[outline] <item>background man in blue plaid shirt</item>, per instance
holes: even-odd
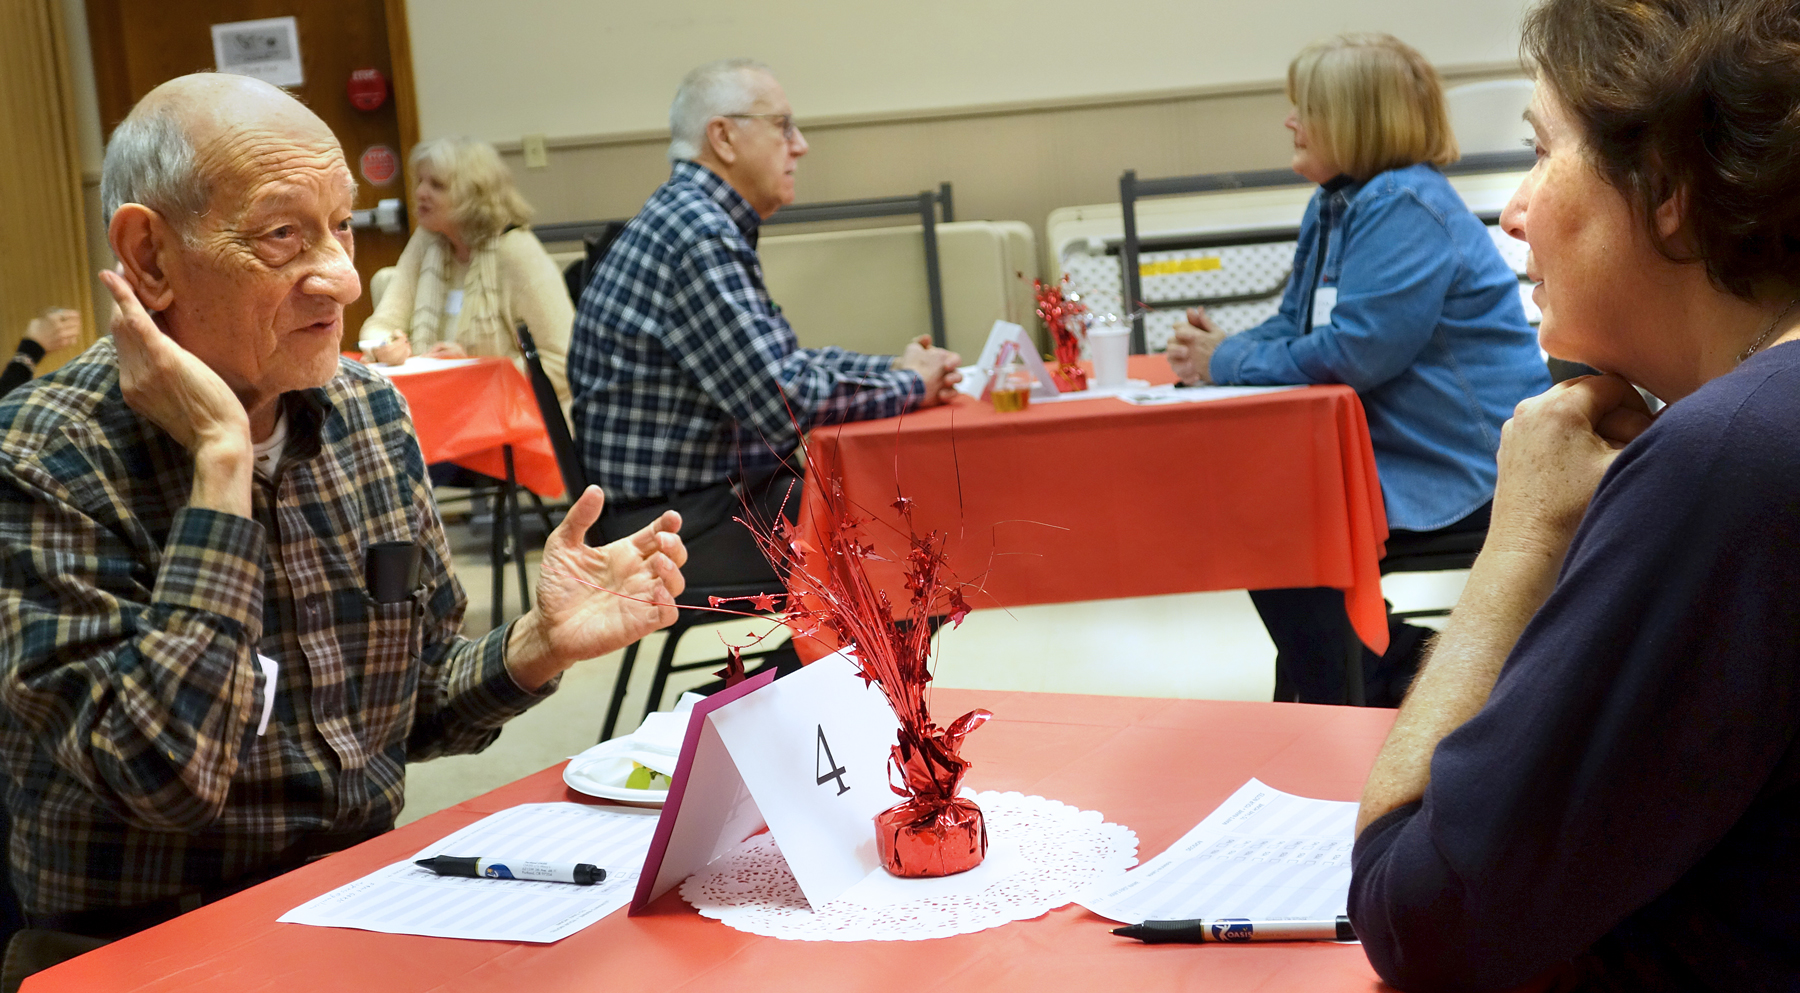
[[[207,73],[163,83],[139,104],[109,140],[101,187],[120,271],[102,274],[120,309],[111,334],[67,366],[8,395],[0,405],[0,749],[12,828],[11,873],[30,925],[13,943],[34,948],[38,963],[144,927],[391,827],[401,807],[407,761],[484,748],[507,720],[545,697],[571,663],[615,650],[674,620],[683,554],[673,513],[625,542],[597,549],[583,541],[603,498],[590,487],[547,541],[535,610],[475,641],[459,636],[464,604],[404,400],[387,380],[339,356],[344,306],[360,294],[349,221],[356,187],[337,141],[323,122],[282,90],[248,77]],[[400,568],[391,587],[368,575],[364,553],[385,542],[418,556],[416,583]]]
[[[671,176],[613,243],[580,300],[568,358],[576,438],[590,479],[603,485],[611,498],[598,530],[607,539],[627,534],[670,506],[682,512],[689,561],[683,572],[695,588],[758,583],[779,587],[745,528],[730,519],[746,506],[766,522],[787,502],[790,518],[798,505],[798,476],[791,460],[802,432],[816,425],[891,416],[953,397],[958,357],[920,338],[897,357],[865,355],[834,347],[804,350],[764,288],[755,247],[760,221],[794,199],[794,166],[807,149],[783,90],[766,66],[739,58],[702,66],[686,76],[671,107]]]

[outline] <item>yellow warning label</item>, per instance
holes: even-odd
[[[1218,270],[1222,268],[1222,259],[1216,256],[1191,258],[1144,263],[1140,265],[1140,276],[1155,276],[1194,272]]]

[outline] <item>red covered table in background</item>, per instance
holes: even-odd
[[[381,367],[408,401],[426,463],[451,462],[499,480],[508,479],[504,449],[512,447],[516,482],[547,499],[561,495],[565,486],[529,382],[508,359],[494,357],[433,364],[423,372],[400,367]]]
[[[638,918],[619,911],[561,942],[548,945],[432,938],[275,923],[288,909],[413,853],[487,814],[522,803],[564,800],[599,803],[565,788],[559,765],[25,980],[24,993],[237,993],[244,990],[334,990],[356,993],[457,990],[586,993],[596,990],[862,991],[916,993],[922,990],[1214,990],[1223,993],[1364,993],[1382,988],[1358,946],[1318,942],[1255,945],[1147,946],[1109,934],[1113,924],[1073,904],[1034,919],[972,934],[926,941],[790,942],[736,931],[698,914],[671,891]],[[1138,833],[1140,862],[1160,853],[1252,776],[1277,789],[1312,797],[1354,801],[1395,714],[1390,710],[1282,704],[1152,699],[938,689],[933,692],[933,713],[956,714],[980,705],[997,716],[966,740],[963,754],[975,763],[966,783],[975,790],[1017,790],[1096,811]]]
[[[1001,413],[970,399],[892,419],[816,429],[808,445],[808,477],[838,471],[852,509],[875,520],[864,531],[882,553],[904,547],[904,524],[893,504],[898,494],[909,496],[918,533],[945,530],[951,569],[983,590],[968,600],[975,609],[1213,590],[1328,586],[1343,589],[1355,631],[1371,649],[1384,650],[1388,639],[1378,567],[1388,530],[1364,413],[1354,391],[1344,386],[1318,386],[1233,399],[1139,407],[1114,398],[1032,405],[1025,411]],[[906,602],[897,562],[868,561],[869,574],[898,603]],[[1174,380],[1162,356],[1132,356],[1131,375],[1158,384]],[[800,524],[804,538],[816,541],[819,490],[806,486]]]
[[[530,384],[509,359],[490,357],[470,360],[446,361],[414,359],[400,367],[378,367],[406,397],[426,464],[451,462],[501,481],[491,542],[493,572],[490,617],[496,627],[503,620],[505,585],[502,519],[510,524],[522,612],[529,609],[528,578],[523,544],[519,533],[516,485],[553,499],[566,488]]]

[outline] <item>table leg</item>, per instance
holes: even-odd
[[[511,445],[506,445],[502,447],[506,474],[507,518],[513,549],[513,555],[517,573],[522,614],[531,610],[525,550],[519,521],[520,501],[514,466],[514,453]]]
[[[502,489],[496,488],[492,495],[492,518],[490,530],[491,603],[490,624],[497,629],[503,621],[505,572],[504,539],[502,516],[504,509],[504,498]]]
[[[1353,627],[1350,627],[1345,658],[1345,676],[1347,696],[1347,704],[1360,707],[1365,705],[1365,695],[1362,660],[1364,648]]]

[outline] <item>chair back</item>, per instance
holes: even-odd
[[[571,503],[581,495],[588,485],[584,469],[576,451],[554,387],[543,370],[540,357],[526,323],[521,321],[515,326],[515,337],[526,365],[529,379],[565,484],[565,496]]]
[[[613,220],[600,223],[599,228],[583,236],[584,257],[568,265],[564,271],[564,279],[572,300],[578,307],[583,293],[610,247],[629,222],[624,220]]]

